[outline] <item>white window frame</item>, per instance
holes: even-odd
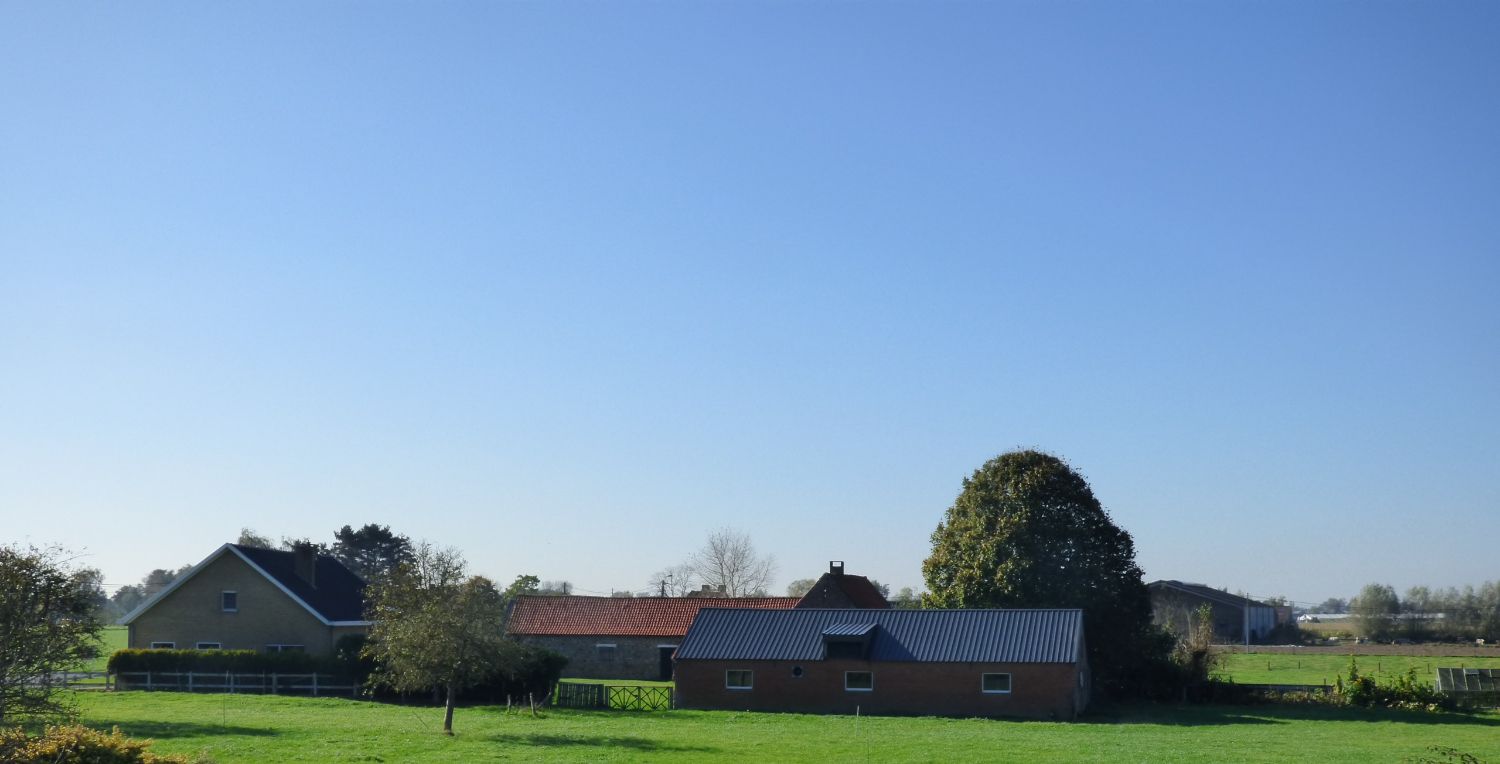
[[[725,687],[727,690],[740,691],[751,691],[754,687],[754,671],[746,669],[730,669],[725,671]],[[744,674],[749,684],[736,685],[731,683],[730,678],[732,674]]]
[[[155,641],[150,643],[150,649],[175,649],[175,642],[171,641]]]
[[[221,592],[221,612],[238,612],[238,599],[236,590],[225,590]],[[234,599],[234,607],[229,607],[225,606],[225,595],[233,595]]]
[[[618,650],[618,645],[614,643],[598,643],[595,645],[596,651],[596,658],[602,662],[612,662],[616,661]]]
[[[868,670],[864,671],[848,671],[844,672],[844,688],[846,692],[873,692],[875,684],[874,672]],[[850,675],[861,674],[869,676],[869,687],[850,687],[849,683]]]
[[[222,642],[216,642],[200,641],[195,644],[195,649],[199,650],[216,649],[222,649]]]
[[[984,694],[1011,694],[1013,686],[1013,678],[1011,674],[1007,672],[987,672],[981,674],[981,692]],[[993,676],[998,677],[1003,676],[1005,678],[1006,689],[1000,690],[987,689],[985,679]]]

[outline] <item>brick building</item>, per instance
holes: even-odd
[[[569,658],[562,676],[580,678],[660,680],[672,678],[672,655],[701,609],[726,607],[791,609],[799,599],[788,597],[721,598],[717,597],[603,597],[524,595],[517,598],[508,619],[507,632],[520,641],[552,650]]]
[[[225,544],[121,620],[128,628],[128,647],[135,648],[294,650],[319,655],[331,654],[338,639],[347,634],[365,634],[370,624],[364,618],[363,581],[334,558],[315,554],[311,548],[283,551]]]
[[[700,612],[675,655],[677,706],[685,708],[808,712],[1027,717],[1049,719],[1074,719],[1088,704],[1091,686],[1080,610],[985,610],[801,609],[787,610],[709,609]]]

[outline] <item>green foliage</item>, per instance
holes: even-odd
[[[49,678],[52,674],[75,669],[98,655],[102,625],[90,575],[71,568],[66,554],[58,547],[46,548],[0,546],[0,727],[17,717],[38,717],[61,714],[66,710],[66,698]]]
[[[1418,679],[1415,667],[1403,674],[1399,674],[1384,683],[1360,673],[1356,659],[1351,657],[1346,678],[1341,676],[1336,695],[1349,705],[1369,708],[1373,707],[1428,711],[1449,710],[1455,706],[1447,696],[1437,691],[1433,684]]]
[[[1203,604],[1194,613],[1185,634],[1177,635],[1177,640],[1173,650],[1172,658],[1181,670],[1184,681],[1191,684],[1207,682],[1220,662],[1220,654],[1213,650],[1213,615],[1211,606]]]
[[[517,703],[524,702],[530,696],[540,703],[551,692],[568,660],[565,656],[539,647],[515,644],[508,660],[493,674],[463,694],[463,700],[499,703],[508,698]]]
[[[453,550],[439,550],[423,543],[416,549],[411,563],[401,565],[368,589],[367,600],[372,628],[364,652],[377,663],[372,682],[399,692],[414,692],[435,689],[446,690],[444,731],[450,734],[454,706],[459,692],[480,683],[505,668],[516,652],[516,644],[503,636],[506,611],[504,596],[488,578],[467,576],[463,559]]]
[[[1165,663],[1170,644],[1153,626],[1150,602],[1130,535],[1112,522],[1085,480],[1059,458],[1035,451],[1013,451],[989,461],[963,482],[963,489],[932,535],[932,553],[922,566],[928,590],[923,606],[942,608],[1083,608],[1090,661],[1099,687],[1113,694],[1140,694]]]
[[[1385,640],[1394,635],[1398,624],[1394,617],[1400,612],[1400,602],[1393,588],[1388,585],[1372,583],[1365,586],[1360,593],[1350,604],[1350,611],[1354,616],[1355,628],[1360,635],[1373,640]]]
[[[336,540],[329,552],[354,573],[369,582],[379,581],[400,565],[412,562],[414,552],[412,543],[407,536],[393,533],[389,527],[370,523],[357,530],[346,524],[334,534]]]
[[[0,730],[0,760],[9,764],[186,764],[190,760],[183,756],[153,754],[148,750],[153,743],[148,740],[134,740],[123,735],[117,726],[108,734],[82,726],[47,726],[41,736],[28,736],[22,729]]]
[[[111,672],[190,672],[279,673],[310,673],[314,672],[344,674],[348,664],[335,658],[324,658],[300,652],[275,652],[263,653],[252,650],[124,649],[115,652],[108,661],[107,670]]]

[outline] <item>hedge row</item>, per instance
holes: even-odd
[[[122,649],[112,654],[106,666],[109,672],[193,672],[216,673],[223,672],[246,673],[333,673],[342,675],[348,673],[347,663],[334,659],[318,657],[298,652],[263,653],[252,650],[200,650]]]

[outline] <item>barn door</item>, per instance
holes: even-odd
[[[672,656],[677,646],[671,645],[658,645],[659,655],[659,679],[663,681],[668,681],[672,680],[673,676]]]

